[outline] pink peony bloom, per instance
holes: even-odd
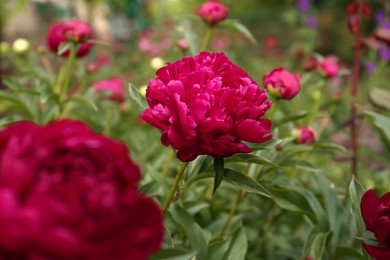
[[[316,133],[314,129],[310,127],[298,127],[293,131],[292,135],[297,138],[297,142],[300,144],[313,143],[315,143],[316,139]]]
[[[115,77],[110,79],[97,81],[93,83],[92,83],[91,87],[95,89],[99,92],[104,92],[102,91],[110,92],[111,94],[110,99],[115,100],[113,101],[123,102],[125,99],[125,91],[123,87],[123,82],[121,78],[119,77]]]
[[[90,26],[86,23],[82,21],[78,20],[71,20],[73,21],[66,22],[64,23],[63,30],[64,36],[69,40],[80,43],[84,42],[90,39],[92,35],[92,32]]]
[[[42,127],[26,121],[7,126],[0,133],[0,259],[60,259],[64,260],[83,259],[89,260],[122,259],[147,259],[147,256],[160,249],[163,237],[163,219],[159,208],[153,200],[137,192],[137,183],[140,178],[139,168],[130,158],[126,146],[105,136],[94,134],[82,121],[60,120]]]
[[[339,71],[339,67],[336,61],[332,58],[327,58],[322,61],[318,63],[318,65],[317,70],[322,74],[328,78],[329,78],[333,77],[337,75]]]
[[[72,27],[66,24],[72,23],[70,25],[74,26],[71,20],[70,22],[65,23],[54,23],[50,25],[46,39],[48,48],[53,52],[57,54],[59,48],[62,43],[70,41],[70,40],[75,41],[80,43],[77,52],[76,57],[82,57],[89,53],[89,52],[92,47],[92,43],[85,41],[91,38],[91,31],[89,28],[89,33],[86,33],[84,28],[81,32],[77,33],[77,29],[71,30]],[[60,55],[63,57],[68,57],[70,52],[69,50]],[[85,23],[83,27],[87,26],[90,27]],[[78,36],[79,40],[75,40]],[[80,20],[76,22],[81,22]]]
[[[263,76],[264,86],[272,96],[279,98],[288,100],[292,98],[297,95],[300,89],[300,82],[301,76],[298,74],[293,74],[286,70],[282,67],[277,67]]]
[[[217,24],[225,20],[228,15],[229,9],[217,1],[208,1],[201,6],[199,12],[199,16],[207,23],[211,25]]]
[[[259,89],[255,81],[243,70],[229,60],[227,56],[222,53],[214,53],[202,52],[194,57],[185,57],[158,70],[156,80],[150,80],[146,93],[146,98],[150,107],[141,113],[141,118],[153,126],[162,130],[161,142],[166,146],[171,145],[178,150],[177,156],[182,161],[190,161],[195,159],[198,155],[205,154],[216,157],[228,157],[236,153],[247,153],[252,151],[243,141],[258,143],[270,140],[271,120],[261,118],[271,106],[271,102],[267,101],[267,97],[264,90]]]

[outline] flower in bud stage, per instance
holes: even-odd
[[[201,52],[194,57],[185,57],[160,69],[156,72],[157,78],[149,81],[146,93],[146,98],[150,108],[142,112],[141,118],[148,123],[162,130],[161,141],[165,146],[171,145],[178,150],[177,157],[182,161],[192,161],[199,155],[204,154],[219,158],[228,157],[238,153],[248,153],[252,151],[243,141],[257,143],[265,142],[273,138],[270,134],[271,124],[269,119],[262,118],[271,105],[265,93],[247,73],[229,60],[227,56],[222,53]]]
[[[55,23],[51,24],[48,31],[46,40],[48,48],[53,52],[57,54],[59,49],[60,45],[67,42],[72,41],[79,43],[79,47],[76,54],[77,57],[82,57],[88,54],[92,47],[92,43],[85,41],[91,38],[91,29],[87,30],[83,27],[90,26],[84,22],[81,30],[77,32],[77,28],[73,25],[72,21],[69,22],[61,23]],[[69,56],[70,51],[68,49],[60,56],[65,57]],[[66,32],[64,28],[65,28],[67,23],[71,23],[72,26],[67,26]],[[73,31],[70,29],[73,28]]]
[[[331,78],[337,75],[339,71],[339,67],[335,59],[331,58],[325,58],[325,59],[319,62],[317,66],[317,70],[323,75],[328,78]]]
[[[204,21],[208,24],[210,25],[214,25],[219,23],[226,19],[228,15],[229,11],[227,7],[217,1],[208,1],[201,6],[199,11],[199,15],[202,19]]]
[[[108,97],[112,100],[119,102],[123,102],[125,99],[125,91],[123,87],[123,82],[121,78],[119,77],[115,77],[110,79],[97,81],[92,83],[91,86],[93,88],[97,91],[100,92],[108,92],[112,94]]]
[[[297,95],[300,89],[300,82],[301,76],[298,74],[293,74],[282,67],[277,67],[263,76],[264,87],[266,88],[269,94],[277,98],[289,100],[290,99]]]
[[[183,51],[187,51],[188,50],[190,46],[188,40],[184,38],[180,39],[179,39],[177,43],[178,48]]]
[[[313,144],[316,140],[316,135],[317,135],[314,129],[310,127],[299,127],[293,130],[291,135],[296,138],[296,141],[300,144],[304,144],[309,143]]]
[[[21,38],[19,38],[15,40],[12,45],[12,48],[15,53],[24,53],[28,51],[30,47],[30,43],[27,39]]]

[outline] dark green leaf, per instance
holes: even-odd
[[[228,158],[225,159],[225,162],[240,162],[253,163],[263,165],[271,166],[272,167],[279,168],[281,167],[273,163],[268,159],[264,157],[258,155],[252,154],[247,154],[241,153],[243,154],[237,154]]]
[[[224,158],[218,158],[214,157],[214,179],[213,194],[215,193],[217,189],[220,185],[222,181],[224,173]]]
[[[226,252],[229,248],[230,241],[231,241],[229,237],[229,239],[225,239],[219,238],[221,239],[214,240],[209,243],[208,249],[208,253],[209,259],[220,259]]]
[[[289,122],[295,121],[303,118],[307,116],[308,114],[308,112],[306,111],[301,111],[294,114],[289,114],[291,115],[286,116],[279,121],[274,122],[273,125],[274,128]]]
[[[339,152],[344,153],[348,153],[348,150],[343,146],[333,143],[327,143],[319,142],[314,144],[313,149],[314,150],[322,152],[329,152],[334,153]]]
[[[270,198],[271,198],[271,196],[267,189],[266,189],[254,179],[242,173],[229,169],[225,169],[224,174],[224,179],[228,181],[242,189],[247,192],[254,193]]]
[[[374,88],[370,90],[369,95],[370,101],[375,105],[381,108],[385,109],[390,110],[390,101],[389,103],[390,97],[390,92],[387,90],[378,88]]]
[[[181,249],[173,248],[165,248],[154,254],[149,257],[150,260],[189,260],[193,258],[197,253],[198,252],[193,252]]]
[[[361,254],[354,249],[349,247],[338,247],[335,252],[335,259],[338,260],[362,260],[363,258]]]
[[[64,101],[64,105],[65,105],[69,103],[73,103],[71,102],[82,104],[88,106],[92,108],[96,111],[98,111],[98,108],[94,101],[92,99],[84,98],[86,97],[77,96],[73,96]]]
[[[248,246],[247,237],[243,227],[240,227],[233,233],[229,249],[225,254],[223,258],[225,260],[244,260],[245,258]]]
[[[321,232],[315,227],[314,227],[309,234],[309,235],[305,243],[303,250],[302,259],[309,256],[313,259],[324,259],[323,255],[324,253],[327,239],[330,234],[330,232]]]

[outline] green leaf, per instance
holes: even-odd
[[[16,78],[8,76],[9,77],[5,77],[2,79],[2,83],[7,86],[10,90],[15,90],[23,88],[21,84],[16,80]]]
[[[353,248],[345,247],[338,247],[335,252],[335,259],[338,260],[360,260],[362,259],[362,255],[354,249]]]
[[[270,166],[275,168],[279,168],[281,167],[273,163],[268,159],[264,157],[258,155],[252,154],[247,154],[241,153],[243,154],[237,154],[228,158],[225,159],[225,162],[240,162],[253,163],[257,164]]]
[[[376,88],[374,88],[370,90],[369,94],[369,98],[372,103],[378,107],[385,109],[390,110],[390,102],[389,104],[390,96],[390,92],[384,89]]]
[[[65,42],[61,43],[58,49],[57,54],[61,56],[63,54],[67,51],[70,50],[71,46],[71,42]]]
[[[173,204],[170,212],[172,217],[179,226],[181,226],[184,230],[191,246],[191,250],[198,251],[197,257],[200,259],[207,259],[207,243],[205,235],[201,227],[195,221],[192,215],[187,211],[183,208],[177,204]]]
[[[309,234],[309,235],[305,243],[303,250],[302,259],[309,256],[313,259],[324,259],[323,255],[324,253],[327,239],[331,232],[321,232],[315,227],[314,227]]]
[[[274,122],[273,125],[274,128],[284,124],[287,123],[301,119],[305,117],[309,114],[307,111],[302,111],[286,116],[279,121]]]
[[[16,109],[28,117],[26,118],[28,119],[35,122],[35,117],[34,113],[30,107],[24,102],[22,100],[12,93],[6,92],[0,92],[0,101],[7,101],[14,105]]]
[[[145,110],[148,106],[145,98],[139,91],[139,90],[130,83],[129,82],[128,92],[130,97],[138,106],[140,110]]]
[[[350,152],[345,147],[334,143],[329,143],[317,142],[319,143],[315,143],[313,147],[313,150],[321,152],[326,152],[335,153],[337,152],[346,153]]]
[[[267,189],[266,189],[254,179],[242,173],[229,169],[225,169],[224,172],[224,179],[228,181],[242,189],[247,192],[254,193],[270,198],[271,198],[271,196]]]
[[[193,258],[197,253],[198,252],[193,252],[182,249],[172,248],[165,248],[154,254],[149,257],[150,260],[189,260]]]
[[[245,232],[242,226],[239,228],[233,233],[229,249],[225,254],[223,258],[225,260],[244,260],[245,258],[248,246],[247,237]]]
[[[226,239],[219,238],[219,239],[211,241],[209,244],[208,249],[208,253],[209,259],[220,259],[226,252],[229,248],[229,245],[231,240],[230,238]]]
[[[218,158],[214,157],[214,179],[213,194],[215,193],[217,189],[220,185],[222,181],[224,173],[224,158]]]
[[[370,111],[366,111],[364,112],[375,127],[384,143],[389,151],[390,151],[390,118],[374,112]]]
[[[86,97],[76,96],[71,96],[73,97],[69,97],[66,101],[65,99],[64,104],[65,105],[69,103],[77,103],[88,106],[95,110],[96,111],[98,111],[98,108],[94,101],[92,99],[84,98]]]
[[[218,24],[218,27],[224,29],[235,31],[240,33],[246,37],[252,44],[256,44],[257,42],[256,40],[250,31],[242,24],[238,21],[236,20],[228,19]]]
[[[350,183],[349,188],[350,197],[352,202],[352,206],[351,211],[355,219],[357,227],[357,232],[359,237],[360,236],[365,239],[363,240],[368,240],[369,238],[366,233],[365,230],[365,224],[363,218],[361,214],[360,205],[361,198],[365,192],[364,188],[362,186],[355,177],[353,177]],[[363,249],[362,248],[365,259],[369,259],[367,254],[365,250]]]

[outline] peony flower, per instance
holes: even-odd
[[[205,154],[216,157],[228,157],[236,153],[247,153],[252,151],[243,141],[258,143],[270,140],[273,136],[269,134],[271,127],[270,120],[262,118],[271,105],[267,98],[264,90],[259,89],[255,81],[243,70],[229,60],[227,56],[222,53],[214,53],[202,52],[194,57],[185,57],[158,70],[156,79],[150,80],[146,93],[146,98],[150,107],[141,113],[141,118],[153,126],[162,130],[161,141],[166,146],[172,145],[178,151],[177,156],[182,161],[192,161],[199,155]]]
[[[97,91],[100,92],[110,92],[111,94],[109,98],[114,101],[123,102],[125,99],[125,91],[123,87],[123,82],[121,78],[119,77],[114,77],[110,79],[97,81],[92,83],[91,86],[93,88]]]
[[[363,246],[369,255],[377,260],[385,260],[390,259],[390,196],[390,192],[386,193],[379,199],[373,190],[369,190],[363,194],[360,204],[362,216],[366,226],[366,230],[372,232],[376,238],[380,246],[371,245],[363,242]]]
[[[311,143],[311,144],[315,143],[316,139],[316,133],[314,129],[310,127],[299,127],[295,129],[294,129],[292,133],[292,136],[295,137],[298,143],[301,144]]]
[[[26,121],[7,126],[0,133],[0,259],[60,259],[64,260],[83,259],[91,260],[120,259],[147,259],[147,256],[159,250],[163,237],[162,215],[159,208],[153,200],[137,192],[137,183],[140,178],[139,168],[130,158],[126,146],[102,135],[94,134],[82,121],[60,120],[42,127]]]
[[[214,25],[219,23],[226,19],[227,16],[229,11],[227,7],[217,1],[208,1],[201,6],[199,11],[199,15],[203,21],[204,21],[210,25]]]
[[[182,38],[178,40],[177,45],[179,49],[183,51],[187,51],[189,49],[190,45],[190,44],[187,39],[183,38]]]
[[[329,78],[336,76],[338,76],[337,75],[339,71],[339,67],[336,61],[332,58],[327,58],[322,61],[319,62],[317,66],[317,70],[326,77]]]
[[[300,89],[300,82],[301,76],[298,74],[293,74],[286,70],[282,67],[277,67],[263,76],[264,86],[272,96],[279,98],[288,100],[292,98],[297,95]]]
[[[73,21],[62,23],[54,23],[50,25],[49,30],[47,36],[47,45],[49,49],[53,52],[57,54],[61,44],[66,42],[73,41],[79,43],[79,47],[76,54],[77,57],[82,57],[88,54],[92,47],[92,43],[86,41],[92,37],[91,29],[90,29],[88,24],[86,24],[81,21],[75,20],[77,21]],[[70,51],[68,49],[60,56],[65,57],[69,56]],[[88,26],[89,30],[85,28]],[[79,24],[82,23],[82,25]]]

